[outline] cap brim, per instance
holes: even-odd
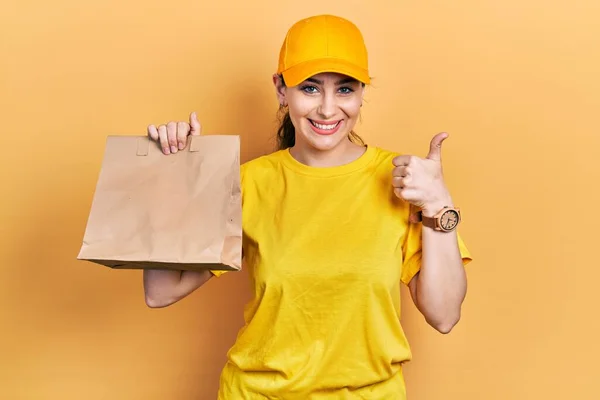
[[[313,60],[302,63],[290,68],[282,73],[286,86],[291,87],[298,85],[307,79],[317,74],[324,73],[337,73],[349,76],[365,84],[370,84],[370,78],[367,71],[352,64],[350,64],[342,60],[330,58],[331,59],[321,59]]]

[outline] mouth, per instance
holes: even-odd
[[[342,124],[343,120],[339,120],[335,122],[317,121],[309,120],[312,128],[314,132],[320,135],[331,135],[337,132]]]

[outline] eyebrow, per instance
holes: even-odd
[[[345,77],[347,78],[343,78],[335,83],[337,84],[335,85],[341,85],[349,83],[357,82],[357,80],[353,78],[349,77]],[[321,85],[322,85],[325,83],[321,80],[320,80],[313,78],[307,78],[306,81],[314,83]]]

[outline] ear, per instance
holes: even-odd
[[[273,77],[273,82],[276,90],[276,94],[278,99],[279,104],[285,106],[287,105],[286,92],[286,87],[281,76],[274,74]]]

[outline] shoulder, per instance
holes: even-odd
[[[279,170],[284,150],[279,150],[272,153],[255,158],[242,164],[240,168],[242,177],[250,175],[254,178],[271,174]]]
[[[283,153],[286,150],[279,150],[272,153],[266,155],[260,156],[256,158],[246,162],[241,165],[242,172],[250,171],[254,171],[267,169],[268,170],[276,168],[280,165]]]
[[[397,156],[401,154],[401,153],[380,147],[374,145],[374,149],[376,153],[376,156],[382,159],[392,159]]]
[[[374,146],[374,157],[373,161],[374,165],[377,169],[389,169],[393,167],[393,159],[401,154],[399,152],[393,151],[379,147]]]

